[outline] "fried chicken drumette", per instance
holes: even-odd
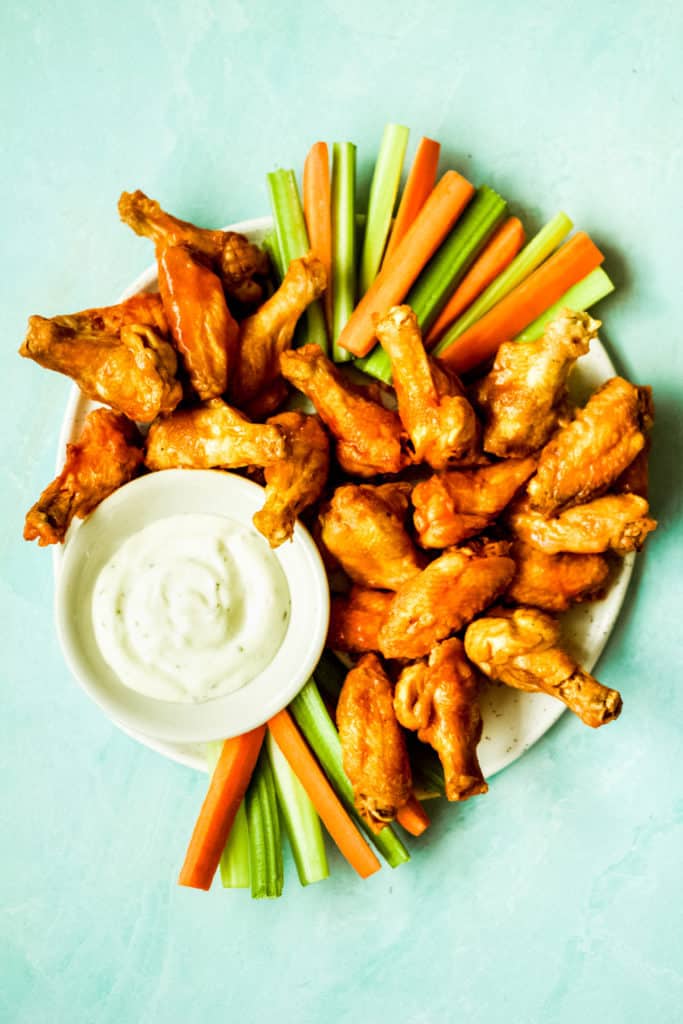
[[[512,555],[516,564],[516,572],[505,594],[505,601],[523,605],[529,605],[553,612],[565,611],[574,603],[592,599],[600,595],[606,583],[609,573],[609,562],[600,554],[575,554],[571,553],[547,554],[518,540],[513,546]]]
[[[387,591],[371,589],[354,585],[347,595],[334,595],[331,600],[330,619],[327,643],[332,649],[351,653],[379,652],[379,631],[394,595]]]
[[[649,506],[647,500],[635,494],[624,493],[606,496],[567,509],[555,517],[549,518],[531,508],[527,498],[518,502],[510,509],[509,522],[514,535],[527,544],[550,556],[564,552],[578,554],[599,554],[611,550],[622,556],[642,547],[649,533],[656,529],[657,521],[648,517]]]

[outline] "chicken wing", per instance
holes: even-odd
[[[527,499],[516,503],[511,510],[509,521],[513,533],[524,542],[549,555],[567,552],[578,554],[597,554],[612,550],[621,556],[641,548],[650,532],[656,528],[658,522],[648,517],[649,506],[647,500],[637,495],[627,494],[608,495],[568,509],[555,518],[546,518],[540,513],[530,508]]]
[[[462,642],[456,638],[451,638],[436,646],[431,652],[428,661],[421,661],[405,668],[400,675],[394,694],[394,707],[398,720],[404,727],[417,732],[418,738],[436,751],[443,767],[446,797],[450,801],[462,801],[489,790],[478,761],[476,748],[482,734],[482,721],[478,700],[478,680],[472,667],[466,659]]]
[[[317,345],[306,345],[300,348],[283,352],[280,358],[281,371],[284,377],[312,401],[319,415],[336,439],[336,457],[342,469],[352,475],[367,477],[383,474],[396,474],[411,463],[411,457],[408,450],[408,438],[397,413],[386,408],[367,394],[366,389],[351,384],[327,358]]]
[[[416,316],[409,306],[393,307],[378,324],[376,330],[378,339],[390,358],[400,417],[412,441],[416,463],[425,461],[435,469],[442,469],[470,455],[478,448],[479,426],[475,413],[456,379],[440,369],[436,380],[422,340]]]
[[[232,402],[241,406],[272,386],[280,376],[280,354],[290,346],[298,320],[307,307],[324,292],[327,283],[324,265],[313,253],[299,259],[293,260],[280,287],[253,315],[241,324],[239,359],[235,375],[231,382],[230,393]]]
[[[181,410],[167,417],[163,417],[154,422],[148,431],[145,461],[149,469],[156,470],[171,468],[235,468],[249,466],[265,466],[287,457],[289,450],[283,430],[274,424],[255,424],[217,397],[199,407]]]
[[[559,612],[566,610],[574,603],[595,598],[604,589],[609,573],[609,563],[601,554],[577,554],[565,553],[549,555],[518,540],[513,547],[512,554],[516,564],[516,572],[505,594],[505,600],[516,604],[529,605],[550,611]]]
[[[577,359],[589,351],[590,342],[596,335],[601,323],[584,313],[565,309],[547,326],[543,338],[527,343],[505,342],[499,347],[492,370],[478,385],[475,391],[476,400],[485,417],[484,450],[503,458],[526,456],[543,447],[567,410],[567,378]]]
[[[616,493],[632,493],[647,499],[649,492],[649,458],[650,438],[648,437],[645,446],[615,481],[611,489]]]
[[[458,631],[492,603],[507,587],[515,571],[515,563],[509,555],[509,543],[498,542],[469,546],[447,551],[429,565],[418,575],[409,580],[396,592],[379,632],[380,651],[386,658],[415,659],[427,655],[437,642]]]
[[[410,799],[412,788],[411,770],[404,737],[394,712],[392,687],[379,659],[373,654],[365,654],[347,675],[340,694],[336,715],[342,751],[343,767],[353,788],[356,808],[373,832],[377,833],[396,817],[398,810]]]
[[[292,410],[272,418],[267,422],[281,429],[290,452],[287,457],[267,465],[265,469],[266,497],[264,507],[253,516],[254,525],[266,538],[274,549],[292,537],[297,517],[307,508],[319,499],[326,482],[329,470],[329,444],[327,435],[317,417]]]
[[[220,279],[214,272],[198,260],[186,246],[172,245],[160,252],[158,260],[160,293],[175,344],[183,359],[191,384],[200,399],[207,400],[222,395],[226,390],[229,376],[236,363],[239,328],[228,309]]]
[[[609,380],[596,391],[570,424],[561,429],[541,452],[537,472],[528,487],[532,507],[548,516],[572,505],[582,504],[604,493],[646,445],[646,432],[654,421],[650,387],[636,387],[618,376]]]
[[[48,319],[38,316],[30,316],[28,331],[19,353],[44,367],[70,376],[86,396],[107,405],[131,419],[141,423],[151,422],[158,414],[171,412],[182,399],[182,388],[176,378],[177,360],[173,347],[162,335],[160,328],[166,324],[157,297],[137,296],[118,307],[88,310],[75,314]]]
[[[374,590],[355,585],[346,596],[333,596],[331,603],[330,618],[328,634],[328,645],[335,650],[353,653],[363,653],[379,651],[378,633],[393,597],[392,593],[380,590]]]
[[[159,204],[139,190],[132,193],[122,193],[118,206],[120,217],[137,234],[151,239],[159,252],[169,246],[184,245],[213,265],[219,275],[228,294],[245,304],[255,304],[262,298],[263,288],[258,279],[268,274],[269,262],[266,254],[244,236],[235,232],[203,229],[174,217],[162,210]]]
[[[412,501],[415,508],[414,522],[420,544],[427,548],[443,548],[456,544],[481,532],[495,520],[535,470],[535,462],[532,458],[508,460],[481,468],[438,473],[416,485],[412,493]]]
[[[365,484],[358,485],[350,484],[336,489],[330,502],[320,514],[322,542],[354,582],[372,588],[396,590],[404,583],[420,573],[425,563],[424,557],[418,552],[404,526],[405,515],[399,515],[378,488]]]
[[[95,509],[100,502],[133,477],[142,463],[141,440],[133,424],[123,416],[100,408],[89,413],[77,442],[67,445],[65,463],[61,473],[43,492],[38,501],[26,515],[24,534],[26,540],[38,540],[40,547],[63,541],[73,517],[84,518]]]
[[[561,648],[558,623],[554,618],[536,609],[521,607],[513,610],[498,609],[472,623],[468,628],[465,637],[465,648],[468,657],[488,676],[520,690],[546,693],[562,701],[589,726],[596,728],[618,717],[623,706],[620,693],[604,686],[578,666],[572,657]]]

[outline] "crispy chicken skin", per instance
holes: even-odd
[[[65,463],[61,473],[43,492],[38,501],[26,515],[24,534],[26,540],[37,540],[40,546],[62,542],[74,516],[84,518],[96,508],[98,504],[135,475],[143,460],[139,436],[133,424],[123,416],[100,407],[88,414],[77,442],[67,445]]]
[[[321,537],[324,545],[354,582],[373,588],[396,590],[404,583],[419,574],[424,566],[424,557],[418,552],[404,526],[404,515],[399,515],[378,488],[365,484],[349,484],[336,489],[331,500],[319,515],[322,526]]]
[[[514,534],[524,542],[549,555],[567,552],[578,554],[598,554],[611,550],[621,555],[641,549],[648,535],[656,528],[658,522],[648,517],[649,506],[647,500],[635,494],[608,495],[568,509],[553,518],[547,518],[530,507],[527,499],[515,503],[510,512],[509,523]]]
[[[484,416],[484,450],[502,458],[527,456],[544,446],[557,426],[567,407],[567,378],[577,359],[588,352],[591,341],[596,335],[601,323],[586,314],[565,309],[547,326],[543,338],[527,343],[505,342],[499,347],[492,370],[475,388],[476,401]]]
[[[262,286],[255,278],[267,275],[269,268],[268,256],[244,236],[234,232],[203,229],[174,217],[162,210],[159,204],[138,190],[132,193],[122,193],[118,206],[120,217],[136,234],[153,240],[158,252],[170,246],[185,245],[213,266],[220,277],[227,293],[243,303],[248,304],[259,302],[263,293]]]
[[[601,554],[579,554],[565,553],[549,555],[518,540],[513,547],[512,554],[516,564],[516,572],[504,596],[506,602],[537,607],[549,611],[558,612],[565,611],[574,603],[595,598],[604,589],[609,573],[609,563]]]
[[[527,488],[532,507],[547,516],[573,505],[579,505],[604,494],[647,444],[645,432],[651,427],[653,420],[653,407],[650,387],[636,387],[620,376],[609,380],[596,391],[570,424],[561,429],[546,446],[540,455],[537,472]]]
[[[354,585],[346,596],[333,596],[331,603],[330,620],[327,644],[335,650],[351,653],[363,653],[379,651],[378,633],[394,594],[387,591],[375,590]]]
[[[353,385],[327,358],[317,345],[312,344],[283,352],[279,360],[283,376],[311,400],[321,418],[336,439],[336,457],[342,469],[351,475],[369,477],[381,474],[396,474],[411,463],[407,445],[408,438],[397,413],[385,408],[367,393],[371,390]]]
[[[289,451],[283,430],[274,424],[255,424],[217,397],[199,407],[182,410],[154,422],[148,431],[145,461],[148,468],[155,470],[171,468],[234,468],[250,466],[265,466],[287,457]]]
[[[468,657],[488,676],[520,690],[546,693],[559,699],[588,725],[595,728],[616,719],[621,712],[622,702],[620,693],[604,686],[578,666],[572,657],[561,648],[558,621],[538,609],[521,607],[511,610],[497,609],[469,625],[465,637],[465,648]]]
[[[649,492],[649,458],[650,440],[648,436],[645,446],[615,481],[611,489],[615,493],[632,493],[647,499]]]
[[[373,832],[377,833],[396,817],[397,812],[410,799],[412,787],[411,771],[404,737],[394,711],[392,686],[378,657],[373,654],[365,654],[347,675],[340,694],[336,715],[342,751],[343,767],[353,788],[356,808]]]
[[[167,326],[157,297],[137,296],[118,307],[87,310],[75,314],[47,319],[40,316],[30,316],[27,334],[19,352],[44,367],[70,376],[87,397],[107,405],[134,421],[148,423],[161,413],[171,412],[182,399],[182,388],[176,378],[177,360],[174,349],[160,331]]]
[[[265,505],[253,517],[254,524],[274,549],[291,538],[297,517],[307,508],[319,499],[326,482],[329,470],[329,441],[325,431],[317,417],[292,410],[271,418],[268,422],[281,430],[285,438],[289,452],[287,457],[271,463],[265,467]]]
[[[379,632],[380,651],[387,658],[416,659],[427,655],[437,642],[458,631],[492,603],[506,589],[515,571],[515,563],[509,555],[509,543],[497,542],[475,545],[449,550],[432,562],[420,574],[407,581],[396,593]]]
[[[292,261],[280,287],[256,312],[242,323],[240,333],[239,359],[235,376],[231,381],[230,394],[234,404],[242,406],[272,386],[280,376],[280,354],[290,346],[298,320],[309,304],[322,294],[327,284],[325,266],[313,253]]]
[[[428,659],[406,667],[402,672],[397,683],[394,696],[394,709],[401,725],[416,732],[422,742],[427,743],[437,752],[444,772],[446,798],[450,801],[463,801],[475,795],[487,792],[488,787],[480,768],[476,749],[482,733],[482,720],[478,702],[478,680],[472,667],[467,661],[462,642],[456,638],[451,638],[433,648]]]
[[[175,344],[182,357],[192,386],[201,400],[206,400],[220,396],[226,391],[229,373],[236,363],[239,328],[228,309],[220,279],[212,270],[198,260],[186,246],[174,245],[163,249],[158,258],[159,286],[164,308]]]
[[[414,486],[412,500],[415,509],[414,522],[420,544],[426,548],[446,548],[481,532],[494,521],[536,469],[534,458],[509,460],[475,469],[449,471],[436,474]]]
[[[479,426],[475,413],[457,381],[444,371],[440,371],[436,380],[423,344],[416,316],[409,306],[397,306],[392,308],[377,325],[376,331],[379,341],[390,358],[400,417],[412,441],[416,462],[426,462],[435,469],[444,469],[455,462],[469,456],[478,448]]]

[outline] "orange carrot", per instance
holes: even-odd
[[[192,835],[178,881],[182,885],[206,890],[210,888],[235,817],[244,796],[254,769],[265,734],[265,726],[261,726],[245,734],[225,741]]]
[[[413,222],[435,186],[441,144],[424,136],[419,142],[405,186],[384,256],[385,263]]]
[[[338,798],[298,730],[287,710],[283,710],[269,720],[268,726],[277,744],[306,791],[317,812],[342,853],[363,879],[380,869],[380,863],[366,843],[347,814]]]
[[[474,193],[473,185],[455,171],[448,171],[442,177],[389,259],[385,261],[379,274],[359,303],[340,334],[337,344],[357,356],[365,356],[374,344],[376,319],[385,314],[390,307],[401,303],[424,267],[449,233]]]
[[[456,373],[462,373],[472,369],[493,356],[502,342],[512,339],[563,295],[570,288],[603,262],[604,256],[585,232],[578,232],[529,276],[439,355],[440,360]]]
[[[520,220],[512,216],[499,229],[454,292],[447,304],[427,335],[425,344],[429,347],[436,343],[451,325],[509,264],[521,248],[525,239],[524,230]]]
[[[426,830],[430,823],[430,820],[420,801],[413,795],[409,800],[398,812],[396,816],[398,822],[408,833],[414,836],[419,836]]]
[[[324,296],[324,306],[328,329],[331,330],[332,318],[332,235],[331,212],[331,192],[328,148],[326,142],[315,142],[309,151],[305,160],[303,172],[303,209],[311,248],[325,266],[328,284]]]

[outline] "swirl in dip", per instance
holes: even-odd
[[[95,636],[103,657],[125,686],[149,697],[173,702],[200,702],[226,695],[251,681],[270,663],[282,643],[289,623],[290,596],[286,578],[275,555],[261,536],[226,517],[201,514],[183,514],[160,519],[126,539],[100,571],[93,590],[92,613]]]

